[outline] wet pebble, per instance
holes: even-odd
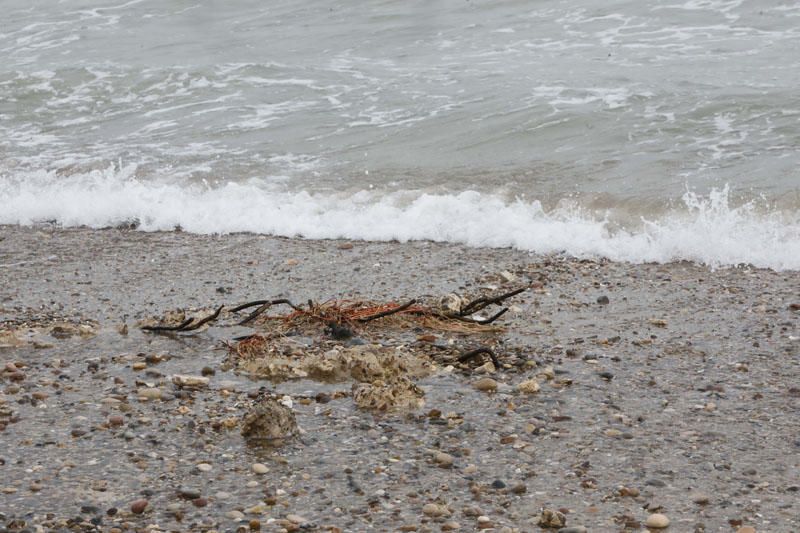
[[[142,514],[148,505],[148,500],[144,499],[140,499],[131,503],[130,508],[132,513],[137,514]]]
[[[522,382],[517,385],[517,389],[521,392],[527,394],[533,394],[539,392],[540,388],[538,381],[534,379],[530,379]]]
[[[645,523],[646,527],[657,529],[662,529],[668,527],[670,523],[670,521],[666,515],[659,513],[655,513],[650,515],[649,515]]]
[[[181,498],[193,500],[201,497],[201,493],[199,490],[188,487],[181,487],[178,492]]]
[[[473,386],[478,390],[484,392],[493,392],[497,390],[498,384],[494,379],[486,377],[478,380],[473,383]]]
[[[492,482],[491,487],[495,489],[502,489],[506,487],[506,484],[501,480],[497,479]]]
[[[443,452],[437,452],[434,456],[434,460],[440,468],[450,468],[453,464],[454,460],[453,456],[447,453]]]
[[[434,503],[428,503],[423,506],[422,511],[424,515],[432,517],[436,517],[443,516],[449,514],[446,507],[442,505]]]
[[[269,472],[269,468],[265,465],[261,463],[256,463],[251,466],[253,472],[260,475],[265,474]]]

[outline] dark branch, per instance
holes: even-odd
[[[500,369],[500,363],[498,359],[494,353],[490,348],[486,347],[482,347],[466,352],[458,357],[458,362],[463,363],[479,355],[485,354],[489,356],[496,368]]]
[[[487,297],[480,297],[470,302],[461,310],[460,315],[463,316],[475,313],[490,305],[500,303],[507,299],[512,297],[525,291],[529,287],[522,287],[501,295],[489,298]]]
[[[221,305],[214,313],[206,317],[191,325],[189,325],[177,331],[181,332],[192,331],[198,329],[205,324],[214,320],[218,317],[225,305]]]
[[[272,306],[282,304],[288,305],[294,309],[298,311],[302,311],[302,309],[296,306],[290,301],[287,299],[276,299],[278,300],[263,301],[257,309],[240,322],[239,321],[238,325],[244,325],[250,322],[256,318],[267,310]],[[259,305],[254,303],[253,305]]]
[[[241,304],[233,308],[229,309],[229,312],[234,313],[252,307],[262,305],[270,301],[268,300],[257,300]]]
[[[363,323],[369,322],[373,320],[399,313],[407,309],[416,303],[416,300],[412,299],[406,303],[395,308],[377,313],[376,314],[361,318],[356,321]]]
[[[191,317],[176,325],[170,326],[164,325],[146,326],[142,326],[141,329],[145,331],[159,332],[180,331],[191,323],[195,319]]]

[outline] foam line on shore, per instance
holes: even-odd
[[[476,247],[509,247],[541,253],[563,252],[579,257],[599,257],[636,263],[687,260],[718,267],[745,263],[777,270],[800,270],[800,215],[758,210],[752,203],[731,207],[727,189],[714,191],[704,198],[687,192],[681,206],[625,229],[611,229],[612,224],[600,216],[573,207],[547,210],[537,200],[507,200],[498,195],[467,191],[456,194],[427,194],[409,191],[386,194],[364,191],[353,194],[332,194],[277,191],[259,180],[213,187],[137,180],[133,176],[136,168],[130,168],[98,170],[66,177],[43,172],[20,179],[0,175],[0,223],[28,225],[51,220],[65,226],[108,227],[135,220],[144,231],[171,230],[179,225],[183,230],[201,234],[248,232],[294,237],[408,241],[419,240],[459,243]]]

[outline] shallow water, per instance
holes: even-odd
[[[579,2],[404,2],[225,2],[73,2],[57,4],[13,0],[5,3],[0,48],[0,223],[29,223],[40,220],[99,227],[137,219],[143,229],[181,228],[204,233],[243,231],[305,236],[456,241],[476,246],[513,246],[539,252],[554,250],[636,261],[688,259],[716,265],[745,262],[779,269],[800,268],[800,96],[800,63],[793,49],[800,32],[800,7],[788,2],[697,1],[675,3],[618,1],[591,8]],[[475,226],[491,227],[491,237]]]

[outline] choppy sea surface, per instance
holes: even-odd
[[[793,0],[583,1],[352,0],[332,1],[195,0],[3,0],[0,19],[0,223],[106,226],[134,223],[142,230],[181,229],[201,233],[252,232],[313,238],[426,239],[638,262],[688,260],[719,266],[747,263],[780,270],[800,268],[800,3]]]

